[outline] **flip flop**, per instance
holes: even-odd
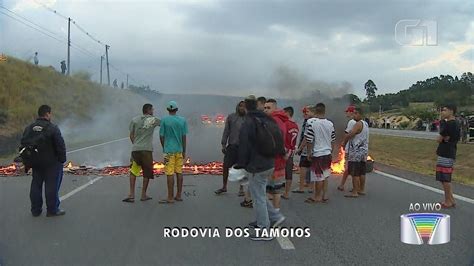
[[[217,195],[222,195],[220,194],[225,193],[228,191],[226,190],[225,190],[221,188],[221,189],[216,190],[214,193]]]
[[[364,192],[358,192],[358,194],[362,196],[366,195],[366,193]]]
[[[140,199],[140,201],[147,201],[152,199],[152,197],[148,197]]]
[[[183,200],[182,198],[176,198],[175,196],[174,200],[180,202],[184,201]]]
[[[128,197],[124,199],[123,198],[122,202],[133,203],[134,203],[134,198]]]
[[[280,197],[286,200],[290,200],[288,199],[290,198],[283,195]]]
[[[293,190],[292,193],[297,193],[301,194],[305,192],[304,191],[298,190]]]
[[[338,185],[337,190],[342,191],[344,191],[344,188],[340,186],[339,187]]]
[[[159,204],[172,204],[175,202],[173,201],[169,201],[165,199],[166,200],[161,200],[160,199]]]
[[[455,204],[454,204],[450,206],[446,205],[445,203],[441,203],[441,207],[444,209],[446,209],[455,208]]]
[[[314,204],[318,202],[312,198],[308,198],[304,201],[305,203]]]
[[[347,194],[345,195],[344,196],[344,197],[351,198],[357,198],[359,197],[351,194]]]
[[[329,199],[330,198],[325,198],[327,199],[323,199],[322,202],[323,203],[328,203]]]

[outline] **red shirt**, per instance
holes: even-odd
[[[297,140],[297,139],[299,135],[299,128],[297,124],[293,121],[292,120],[288,120],[286,123],[286,131],[287,129],[286,135],[285,148],[292,153],[296,150]]]

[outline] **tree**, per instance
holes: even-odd
[[[365,89],[367,97],[367,100],[370,105],[372,101],[376,96],[375,93],[377,90],[377,88],[375,84],[372,80],[368,80],[365,84]]]

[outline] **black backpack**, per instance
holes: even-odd
[[[28,130],[21,140],[21,145],[19,149],[19,156],[24,165],[28,168],[41,164],[44,159],[44,154],[48,144],[48,133],[49,125],[45,126],[35,125],[29,130]]]
[[[265,119],[265,120],[255,117],[254,118],[256,126],[256,148],[259,154],[265,157],[270,158],[274,158],[279,155],[284,155],[285,153],[284,142],[282,134],[280,129],[275,121],[271,119]]]

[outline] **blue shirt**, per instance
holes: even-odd
[[[160,136],[164,138],[164,153],[183,153],[183,144],[182,137],[186,135],[188,132],[187,122],[183,117],[175,115],[169,115],[171,116],[164,117],[161,122],[160,132]]]

